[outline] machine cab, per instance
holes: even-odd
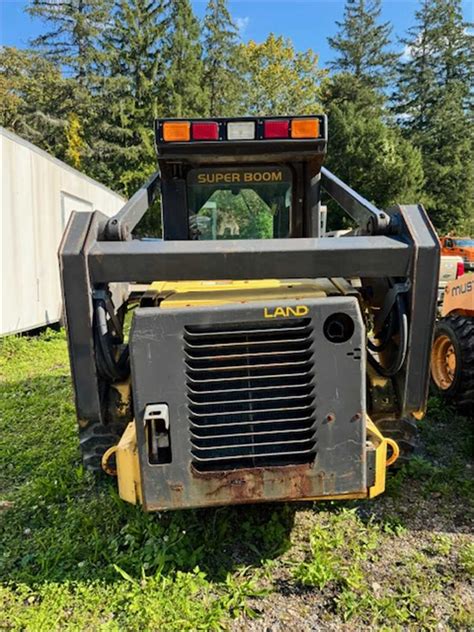
[[[162,182],[163,230],[165,239],[196,240],[241,239],[265,239],[312,236],[318,236],[319,192],[320,169],[326,150],[326,116],[272,118],[216,119],[212,121],[190,120],[165,120],[156,122],[156,141]]]

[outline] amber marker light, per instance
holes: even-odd
[[[293,119],[291,122],[291,138],[319,138],[319,119]]]
[[[168,121],[163,123],[162,133],[163,135],[163,140],[167,142],[172,141],[190,141],[190,131],[191,127],[190,122],[185,122],[181,121],[177,122],[172,122]]]

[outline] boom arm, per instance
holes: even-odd
[[[323,188],[356,223],[364,234],[371,235],[384,235],[397,232],[398,222],[397,216],[388,214],[380,210],[352,189],[328,170],[322,166],[321,171],[321,184]],[[130,239],[133,230],[158,196],[161,182],[160,172],[156,171],[150,178],[132,197],[117,214],[108,220],[104,229],[104,238],[113,241],[124,241]]]

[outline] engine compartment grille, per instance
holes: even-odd
[[[311,319],[287,319],[276,322],[252,322],[186,326],[184,334],[187,398],[191,436],[193,464],[199,471],[209,471],[309,463],[315,459],[316,450],[315,386]]]

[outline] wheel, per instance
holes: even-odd
[[[83,462],[86,469],[95,472],[102,472],[102,457],[107,450],[118,443],[125,428],[120,424],[103,424],[97,421],[91,423],[85,428],[79,428],[79,434],[80,446]]]
[[[432,382],[436,391],[453,403],[459,411],[473,416],[474,406],[474,318],[462,316],[449,316],[440,320],[436,327],[431,357],[431,372]]]
[[[102,470],[102,457],[107,450],[118,443],[123,433],[133,416],[129,383],[122,383],[109,385],[103,400],[105,416],[104,423],[97,420],[91,420],[85,425],[79,424],[79,439],[83,462],[86,469],[98,472]]]
[[[413,455],[418,443],[418,429],[415,421],[408,418],[380,418],[374,422],[384,437],[392,439],[398,444],[400,451],[399,457],[391,467],[393,469],[398,469],[407,463]]]

